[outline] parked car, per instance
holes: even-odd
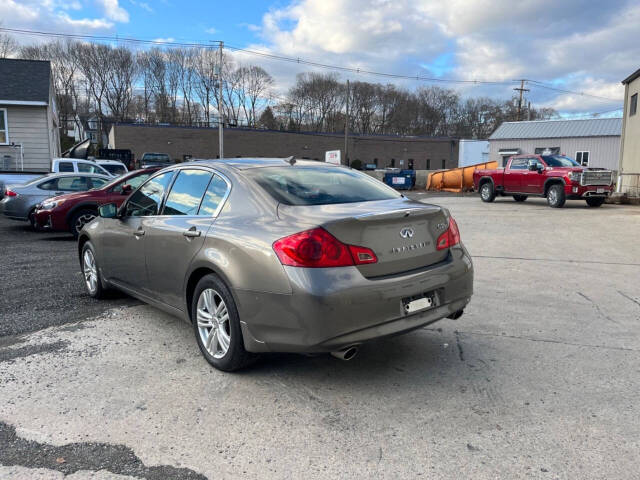
[[[140,159],[140,168],[157,167],[155,166],[164,167],[169,166],[173,164],[171,158],[168,154],[164,153],[159,153],[145,152]]]
[[[67,194],[47,199],[38,205],[34,214],[36,228],[55,231],[68,231],[77,237],[81,229],[98,215],[98,207],[105,203],[114,203],[118,206],[126,199],[129,194],[160,168],[150,168],[142,170],[137,170],[121,176],[102,186],[88,191]]]
[[[461,242],[457,224],[445,208],[410,200],[366,174],[345,167],[309,161],[238,158],[181,164],[161,170],[145,182],[118,208],[114,202],[100,206],[100,217],[85,226],[79,235],[78,252],[87,290],[92,297],[101,298],[109,288],[117,288],[191,322],[201,353],[216,368],[229,371],[247,365],[258,352],[330,352],[343,359],[353,358],[360,344],[375,338],[407,332],[447,317],[459,318],[473,293],[473,268],[471,258]]]
[[[35,218],[36,206],[48,198],[72,192],[79,192],[101,187],[108,183],[112,178],[105,175],[82,173],[53,173],[44,175],[24,184],[7,186],[5,196],[0,203],[3,208],[4,215],[12,219],[29,221],[34,228],[36,227]]]
[[[609,170],[583,167],[571,158],[561,155],[544,155],[524,154],[510,157],[505,169],[479,169],[474,171],[473,176],[474,186],[483,201],[492,202],[497,195],[503,196],[512,195],[515,201],[522,202],[530,196],[546,197],[550,207],[562,208],[567,200],[585,200],[589,207],[600,207],[613,190],[613,172]]]
[[[103,159],[96,159],[95,162],[100,166],[109,172],[112,176],[119,176],[124,174],[129,171],[126,165],[122,162],[117,160]]]
[[[104,168],[96,163],[96,161],[72,158],[54,158],[52,161],[52,166],[51,171],[57,173],[71,172],[90,173],[105,175],[111,177],[115,176]]]

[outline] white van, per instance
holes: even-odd
[[[73,172],[90,173],[106,175],[110,177],[115,177],[116,175],[112,174],[104,168],[93,161],[71,158],[54,158],[52,161],[52,166],[51,171],[56,173]]]

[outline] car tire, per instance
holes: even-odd
[[[605,198],[603,197],[592,197],[586,199],[586,202],[589,207],[599,207],[605,202]]]
[[[74,237],[77,239],[82,228],[88,223],[98,216],[98,214],[95,210],[87,209],[83,209],[76,212],[71,216],[70,221],[70,231]]]
[[[28,215],[28,219],[31,229],[35,231],[39,231],[40,229],[38,225],[37,220],[35,214],[35,209],[33,209]]]
[[[486,181],[479,188],[481,200],[488,203],[495,201],[496,194],[493,185],[490,181]]]
[[[214,367],[219,370],[229,372],[241,369],[254,361],[257,355],[245,351],[238,311],[232,295],[223,281],[216,274],[208,274],[199,281],[195,288],[191,304],[191,315],[193,327],[198,345],[205,359]]]
[[[517,202],[524,202],[528,197],[529,196],[523,195],[513,195],[514,200]]]
[[[103,286],[103,284],[97,262],[95,253],[95,249],[91,242],[87,241],[83,246],[81,253],[81,266],[85,287],[89,295],[94,298],[99,299],[105,298],[108,289]]]
[[[553,208],[562,208],[566,201],[566,195],[564,190],[564,186],[560,184],[555,184],[550,186],[547,192],[547,197],[548,205]]]

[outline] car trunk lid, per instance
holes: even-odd
[[[448,250],[436,250],[436,240],[447,228],[448,220],[442,208],[401,198],[399,199],[354,203],[305,206],[291,206],[280,204],[278,208],[279,217],[314,226],[321,226],[343,243],[371,248],[377,256],[377,263],[361,265],[357,267],[364,276],[369,278],[397,274],[426,267],[447,259]]]

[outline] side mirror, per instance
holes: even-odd
[[[544,170],[544,167],[541,165],[537,165],[537,172],[540,174],[542,174]]]
[[[531,164],[528,164],[528,170],[531,171],[536,171],[537,169],[537,164],[533,163],[529,163]]]
[[[133,189],[131,185],[127,184],[126,184],[122,186],[122,195],[129,195],[132,191]]]
[[[107,204],[101,205],[98,210],[100,218],[116,218],[117,216],[118,209],[115,203],[109,203]]]

